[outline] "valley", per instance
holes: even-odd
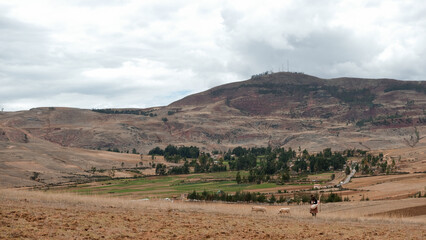
[[[0,113],[0,224],[0,238],[26,238],[67,239],[71,236],[94,239],[150,238],[237,238],[242,236],[250,238],[335,239],[344,236],[351,239],[382,239],[386,237],[394,239],[423,239],[425,235],[426,159],[426,102],[424,82],[383,79],[360,79],[352,78],[322,79],[298,73],[276,73],[252,77],[248,80],[219,86],[200,93],[188,96],[167,106],[142,109],[80,109],[57,107],[36,108],[26,111]],[[321,210],[317,218],[310,216],[307,203],[312,193],[321,201]],[[251,212],[251,207],[256,205],[265,206],[266,214]],[[278,210],[282,207],[290,208],[291,216],[278,216]],[[358,169],[349,183],[341,185],[347,174]],[[235,195],[243,195],[246,199],[241,199]]]

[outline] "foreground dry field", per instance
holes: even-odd
[[[406,206],[421,210],[425,208],[424,199],[410,199],[395,201],[324,204],[317,219],[310,217],[306,206],[289,206],[292,212],[290,216],[280,216],[276,213],[281,206],[267,206],[267,213],[250,213],[251,205],[239,204],[173,202],[161,201],[140,201],[94,196],[81,196],[70,194],[48,194],[41,192],[34,192],[10,190],[0,190],[0,239],[208,239],[371,239],[426,239],[426,220],[425,215],[409,217],[393,216],[383,216],[365,217],[371,213],[378,213]]]

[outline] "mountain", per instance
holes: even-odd
[[[140,152],[145,152],[157,145],[164,146],[168,144],[201,146],[206,150],[226,148],[239,145],[251,146],[272,144],[278,146],[300,146],[314,150],[319,150],[331,144],[337,149],[350,148],[363,148],[374,149],[398,147],[406,144],[403,138],[409,137],[415,127],[421,131],[426,123],[426,81],[401,81],[386,79],[367,79],[349,78],[323,79],[299,73],[278,73],[255,76],[250,80],[223,85],[182,99],[164,107],[145,109],[112,109],[92,111],[88,110],[64,108],[38,108],[20,112],[4,113],[0,116],[1,125],[8,137],[4,138],[13,141],[21,141],[24,132],[36,137],[64,146],[92,149],[118,148],[123,151],[135,148]],[[330,136],[334,141],[329,141]]]
[[[249,80],[222,85],[197,94],[188,96],[167,106],[147,109],[78,109],[54,107],[46,108],[37,108],[26,111],[0,113],[0,163],[5,167],[5,159],[13,157],[18,162],[26,157],[11,154],[14,146],[31,154],[30,146],[34,147],[42,142],[45,149],[52,148],[65,149],[66,156],[49,155],[53,159],[62,159],[67,162],[74,158],[72,148],[81,151],[116,149],[123,151],[131,151],[134,147],[138,152],[145,153],[157,146],[164,147],[169,144],[201,147],[202,151],[223,150],[242,145],[247,147],[272,145],[281,147],[304,148],[310,151],[318,151],[330,147],[334,150],[354,149],[377,150],[425,146],[424,137],[426,126],[426,81],[401,81],[389,79],[371,79],[349,78],[323,79],[299,73],[280,73],[255,75]],[[74,165],[86,170],[89,166],[75,163]],[[44,150],[34,151],[34,155],[43,155]]]

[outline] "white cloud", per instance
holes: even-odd
[[[290,69],[326,78],[346,76],[378,78],[384,77],[415,80],[426,79],[425,56],[426,26],[426,4],[422,1],[363,1],[349,0],[345,2],[296,0],[278,1],[113,1],[88,0],[84,1],[57,1],[51,0],[29,1],[12,1],[0,0],[0,103],[8,110],[16,110],[42,106],[67,106],[89,108],[102,106],[111,107],[148,107],[156,105],[165,105],[189,93],[193,93],[225,83],[247,79],[253,74],[267,70],[286,69],[286,61],[290,60]]]

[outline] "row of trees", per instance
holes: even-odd
[[[383,160],[383,153],[376,156],[367,153],[367,151],[352,149],[341,152],[333,152],[331,148],[327,148],[320,152],[315,154],[310,154],[306,149],[302,151],[300,147],[297,151],[292,149],[264,147],[248,148],[244,148],[240,146],[223,153],[223,157],[215,161],[209,153],[201,153],[198,147],[190,146],[191,147],[169,145],[164,149],[157,147],[152,149],[148,154],[155,155],[163,155],[168,161],[177,163],[183,159],[185,162],[184,167],[175,167],[163,170],[159,169],[158,172],[162,174],[183,174],[190,173],[192,169],[194,173],[214,172],[231,170],[238,171],[244,170],[249,171],[249,176],[240,177],[237,182],[242,183],[259,183],[273,179],[279,182],[284,183],[290,181],[290,173],[312,173],[323,172],[333,170],[342,170],[346,163],[348,157],[358,156],[363,157],[363,161],[354,167],[357,171],[361,171],[365,174],[380,173],[391,173],[395,168],[395,162],[389,164]],[[345,171],[350,172],[349,167]],[[227,161],[229,168],[225,164]]]
[[[156,165],[156,174],[160,175],[181,174],[187,174],[191,173],[191,167],[194,173],[201,173],[216,172],[227,171],[227,167],[223,163],[218,161],[214,161],[208,154],[203,153],[197,158],[188,161],[187,158],[182,166],[175,166],[167,168],[165,164],[160,163]]]
[[[193,159],[190,164],[194,168],[194,172],[197,173],[214,172],[227,171],[227,169],[225,165],[224,165],[222,161],[216,161],[209,156],[211,155],[204,153],[203,153],[197,158],[199,159]]]
[[[155,147],[154,149],[150,150],[148,154],[151,155],[159,155],[164,156],[167,161],[178,163],[181,159],[186,158],[198,158],[200,155],[200,151],[198,147],[192,146],[188,147],[184,146],[177,147],[173,145],[168,145],[164,150],[159,147]]]
[[[274,196],[269,199],[267,197],[265,194],[261,193],[240,192],[238,191],[234,194],[229,194],[222,191],[214,192],[207,192],[205,189],[203,192],[199,193],[194,190],[193,192],[188,194],[188,199],[197,200],[214,201],[237,202],[258,202],[262,203],[269,202],[273,203],[278,201],[276,199]],[[283,203],[284,202],[284,198],[280,199]]]
[[[393,158],[392,161],[389,165],[385,159],[384,161],[383,155],[381,152],[378,156],[370,155],[372,154],[367,154],[362,160],[360,166],[358,163],[355,167],[356,172],[357,171],[361,170],[362,174],[373,174],[384,173],[388,174],[395,171],[396,162]]]
[[[271,177],[271,175],[267,175],[259,168],[254,168],[249,170],[249,174],[248,177],[243,176],[242,178],[240,172],[237,172],[236,179],[237,184],[248,183],[255,183],[259,184],[265,181],[270,181]],[[290,181],[290,174],[288,170],[284,170],[277,174],[279,175],[276,181],[282,184]]]
[[[156,166],[156,171],[155,171],[157,175],[172,175],[185,174],[189,174],[190,172],[190,170],[188,162],[184,162],[186,163],[182,166],[176,166],[169,168],[164,164],[158,163]]]
[[[331,167],[336,170],[338,169],[342,169],[346,162],[347,158],[348,157],[344,157],[341,153],[337,152],[332,153],[331,148],[326,148],[321,152],[315,155],[316,156],[313,155],[309,156],[308,161],[309,159],[310,172],[314,172],[329,171]]]
[[[120,153],[120,152],[122,153],[126,153],[139,154],[135,148],[133,148],[130,152],[129,150],[121,151],[116,147],[112,148],[108,148],[107,151],[115,152]],[[97,149],[100,150],[100,148]]]
[[[252,148],[247,149],[240,147],[238,147],[234,149],[233,148],[232,153],[236,157],[232,157],[229,152],[225,154],[224,159],[229,161],[229,165],[231,170],[249,170],[258,166],[257,161],[260,158],[260,164],[261,168],[265,171],[265,174],[273,174],[284,167],[288,161],[292,159],[296,156],[296,152],[290,148],[286,151],[284,148],[280,148],[272,149],[271,147],[263,148]]]
[[[92,109],[92,111],[100,113],[109,114],[127,114],[140,115],[153,117],[158,115],[154,113],[151,112],[153,111],[145,111],[134,109]]]
[[[274,204],[275,203],[298,203],[309,203],[311,198],[309,193],[295,193],[292,198],[290,197],[288,198],[282,195],[278,198],[273,194],[269,197],[263,193],[259,193],[242,192],[238,191],[234,194],[228,194],[223,191],[213,192],[209,192],[205,190],[201,193],[194,191],[188,194],[188,199],[195,200],[213,201],[236,202],[266,203]],[[324,196],[321,200],[323,203],[332,202],[341,202],[342,198],[337,194],[332,192],[329,194]],[[316,197],[318,200],[318,194],[314,194]]]
[[[279,148],[267,151],[260,151],[259,154],[268,154],[262,156],[254,153],[248,149],[238,147],[239,151],[231,151],[235,154],[236,158],[230,158],[229,165],[231,170],[249,170],[256,168],[267,175],[271,175],[279,173],[283,171],[288,171],[289,169],[288,163],[292,161],[292,170],[296,172],[304,172],[308,171],[308,166],[310,172],[316,172],[329,171],[330,168],[337,169],[342,169],[346,161],[347,157],[338,152],[332,152],[331,148],[327,148],[317,154],[311,155],[309,153],[306,149],[302,151],[300,149],[298,154],[290,148],[287,150],[283,148]],[[256,160],[260,159],[259,165]]]
[[[332,169],[343,169],[347,159],[348,158],[341,153],[337,152],[332,152],[330,148],[325,149],[321,152],[310,155],[306,149],[302,151],[299,149],[298,153],[290,148],[287,150],[283,148],[279,148],[268,151],[266,151],[267,155],[258,156],[248,149],[241,148],[235,155],[239,154],[239,157],[231,157],[229,161],[230,170],[249,170],[249,177],[241,177],[238,173],[236,179],[238,183],[251,183],[255,182],[259,184],[264,181],[269,181],[273,176],[278,181],[282,183],[288,182],[290,179],[290,172],[291,170],[297,173],[310,172],[321,172],[328,171]],[[348,155],[353,153],[346,152]]]

